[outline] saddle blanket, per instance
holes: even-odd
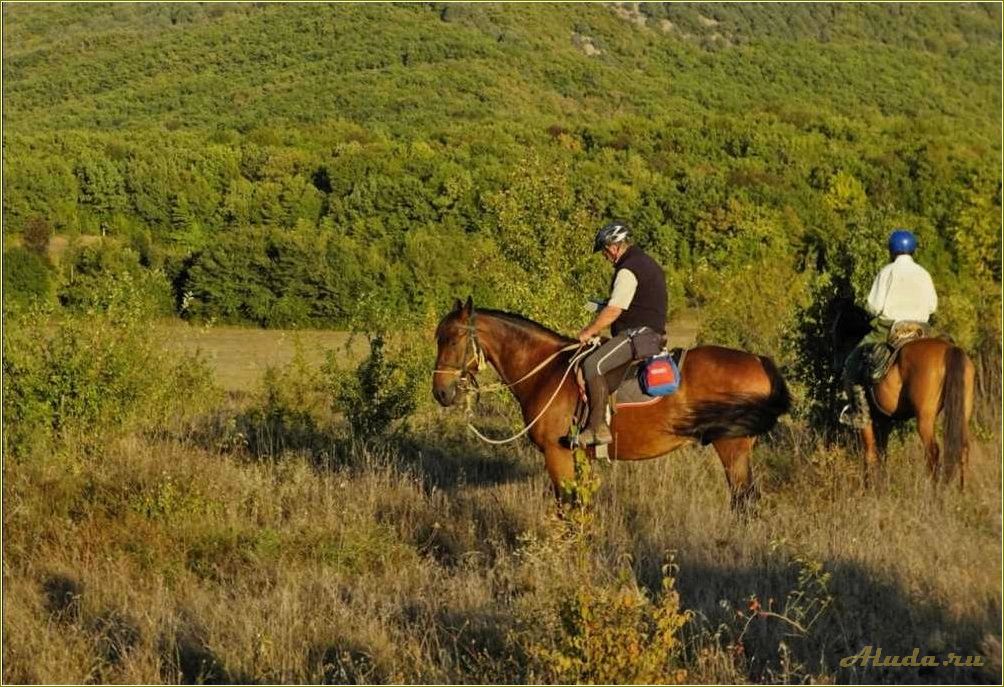
[[[892,325],[886,343],[875,345],[867,357],[866,363],[868,370],[869,377],[874,384],[880,382],[884,377],[896,360],[900,351],[906,343],[923,338],[949,338],[944,336],[939,337],[930,325],[926,323],[907,321],[900,321]]]

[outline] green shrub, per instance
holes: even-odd
[[[320,427],[327,408],[325,389],[320,374],[308,365],[301,347],[297,341],[293,359],[289,365],[280,368],[272,367],[267,368],[263,377],[257,403],[239,419],[243,428],[242,435],[246,438],[248,450],[259,456],[276,456],[286,449],[322,450],[325,442]]]
[[[760,260],[743,265],[731,267],[718,272],[697,268],[694,279],[703,293],[710,294],[700,312],[701,327],[697,337],[700,342],[734,347],[761,355],[769,355],[780,363],[786,362],[784,341],[790,336],[797,311],[805,305],[807,297],[807,283],[811,273],[800,274],[780,260]]]
[[[384,351],[385,342],[383,336],[374,336],[370,342],[370,355],[350,374],[336,369],[334,355],[329,354],[325,369],[334,389],[335,407],[343,412],[354,436],[366,440],[385,434],[394,422],[408,417],[416,409],[415,382],[407,367],[398,360],[388,359]]]
[[[44,304],[52,300],[54,293],[53,273],[47,259],[34,251],[19,247],[12,247],[3,253],[3,302],[5,308],[29,306],[33,304]]]
[[[144,268],[141,264],[141,255],[132,249],[120,246],[114,242],[106,240],[97,245],[80,247],[71,255],[65,268],[66,278],[58,294],[61,303],[69,309],[77,311],[106,311],[129,301],[129,307],[152,316],[170,314],[173,309],[173,299],[169,282],[161,270]]]
[[[127,311],[116,309],[110,312],[44,318],[8,317],[3,332],[3,374],[4,439],[9,453],[19,457],[41,448],[57,449],[76,440],[86,449],[130,429],[168,430],[196,414],[211,391],[211,374],[197,358],[171,359],[161,351],[145,320],[135,318]]]

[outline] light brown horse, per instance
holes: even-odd
[[[734,508],[744,507],[756,493],[749,459],[756,436],[769,431],[791,403],[785,382],[770,358],[716,346],[699,346],[688,352],[681,374],[682,381],[677,392],[649,405],[619,408],[610,426],[615,437],[609,455],[616,460],[637,460],[655,458],[690,443],[713,444],[723,464]],[[465,306],[458,300],[453,310],[444,317],[436,331],[438,351],[432,391],[440,405],[451,406],[473,385],[482,360],[491,364],[518,400],[526,424],[540,416],[527,435],[545,457],[546,467],[559,499],[564,485],[574,479],[573,457],[567,439],[580,393],[572,375],[564,376],[574,351],[561,351],[578,343],[519,315],[490,310],[475,310],[470,297]],[[522,379],[554,354],[554,358],[529,377]]]
[[[960,489],[964,488],[969,449],[969,424],[973,409],[975,372],[974,365],[963,350],[949,341],[938,338],[921,338],[902,345],[895,361],[881,381],[871,386],[869,404],[873,420],[860,431],[865,453],[865,480],[872,483],[877,476],[879,461],[879,447],[885,428],[874,420],[882,417],[895,421],[916,417],[918,433],[924,446],[927,470],[933,481],[949,482],[958,471]],[[848,299],[839,299],[835,307],[837,312],[833,327],[838,351],[849,351],[848,342],[856,342],[870,330],[870,315]],[[936,420],[944,412],[944,452],[940,450],[936,434]]]

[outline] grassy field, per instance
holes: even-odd
[[[318,367],[324,361],[327,351],[335,351],[340,365],[355,364],[364,357],[369,348],[365,337],[344,332],[323,330],[271,330],[219,325],[206,326],[192,325],[177,319],[167,319],[158,323],[157,334],[168,350],[181,353],[202,355],[214,373],[216,383],[227,391],[246,392],[257,387],[266,368],[289,365],[298,349],[309,366]],[[669,325],[669,346],[688,346],[694,343],[698,325],[698,314],[688,310],[675,318]]]
[[[324,416],[292,428],[296,410],[265,387],[210,406],[204,419],[183,431],[133,432],[88,449],[73,446],[46,458],[6,463],[4,486],[4,682],[285,682],[888,682],[991,683],[1000,681],[1001,569],[1001,468],[998,433],[984,433],[974,452],[967,492],[934,492],[924,477],[920,447],[912,436],[893,442],[883,489],[863,492],[857,458],[843,450],[819,446],[810,431],[789,419],[755,451],[755,469],[764,495],[757,515],[745,521],[730,513],[722,469],[710,449],[691,448],[642,464],[593,466],[601,484],[588,514],[559,521],[540,456],[526,444],[500,449],[480,444],[464,431],[462,412],[426,408],[390,438],[362,443]],[[974,656],[983,665],[922,667],[840,666],[868,645],[890,655]],[[278,356],[289,347],[288,334],[260,334],[245,355]],[[513,417],[487,412],[476,423],[498,435],[514,425]],[[223,358],[229,330],[207,332],[203,347]],[[173,324],[165,331],[174,346],[204,336]],[[341,335],[318,334],[313,343],[342,343]],[[655,627],[684,625],[659,641]],[[231,379],[249,389],[246,368]],[[296,386],[295,377],[281,377],[279,385]]]
[[[172,319],[158,322],[157,333],[167,349],[174,352],[202,356],[214,374],[216,383],[227,391],[249,392],[258,386],[266,369],[289,365],[299,349],[307,365],[318,367],[322,364],[328,351],[334,351],[340,364],[347,366],[357,364],[369,348],[364,336],[354,337],[345,332],[320,330],[272,330],[216,325],[209,326],[191,325],[182,320]]]
[[[0,682],[11,683],[1001,683],[1001,307],[1001,15],[999,3],[100,3],[3,3],[3,294],[2,637]],[[721,464],[713,452],[696,446],[641,464],[585,463],[575,488],[586,507],[558,509],[541,457],[526,441],[496,448],[474,439],[467,422],[498,438],[522,427],[513,400],[489,395],[446,411],[433,404],[434,312],[461,296],[575,330],[587,321],[578,298],[605,292],[610,272],[588,249],[597,227],[615,218],[631,224],[635,242],[665,267],[671,306],[693,308],[670,323],[671,346],[704,340],[773,356],[789,381],[796,409],[755,447],[754,472],[763,497],[753,514],[732,514]],[[912,229],[939,293],[937,324],[977,361],[979,397],[967,491],[931,488],[913,428],[893,437],[881,485],[865,491],[854,440],[824,427],[836,361],[832,305],[842,297],[862,301],[885,258],[888,231]],[[889,657],[930,656],[935,665],[847,663],[863,650]],[[393,329],[384,340],[351,336],[338,328]],[[150,319],[168,312],[209,324]]]

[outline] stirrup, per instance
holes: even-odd
[[[869,424],[870,420],[865,416],[854,408],[851,404],[847,404],[841,411],[838,420],[840,424],[857,429],[863,429]]]

